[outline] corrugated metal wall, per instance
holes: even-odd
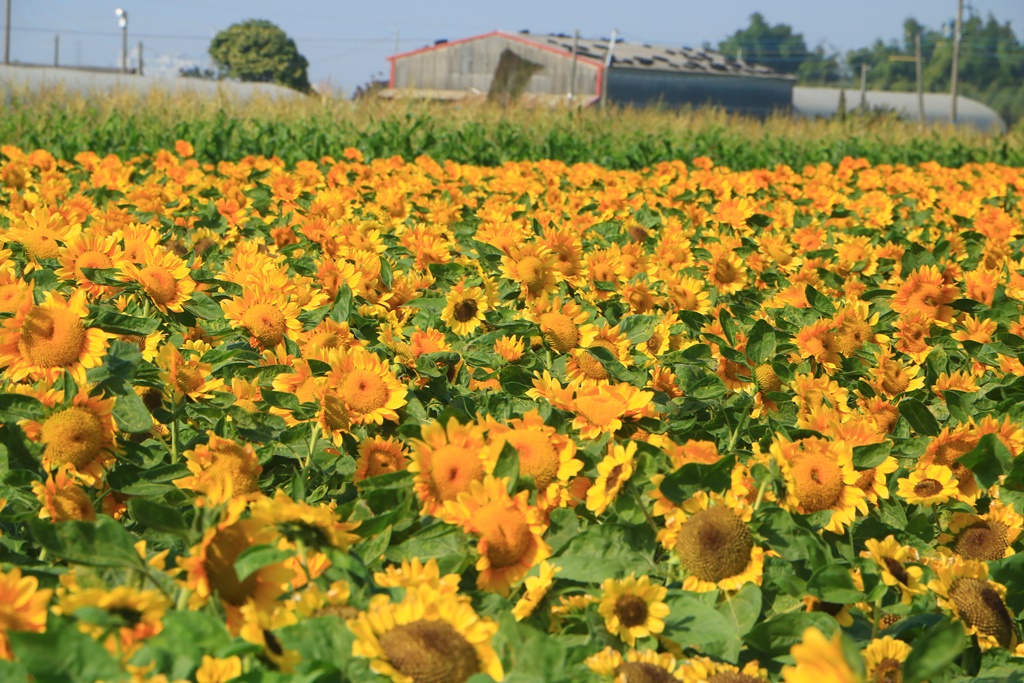
[[[617,103],[643,106],[661,102],[670,106],[698,106],[710,104],[724,108],[728,112],[752,116],[765,117],[776,111],[790,113],[792,106],[793,80],[781,78],[734,76],[719,76],[612,67],[608,75],[608,101]]]
[[[502,51],[508,49],[525,59],[542,66],[541,70],[534,74],[524,92],[539,94],[568,94],[572,68],[572,60],[548,50],[498,35],[446,45],[430,50],[413,54],[394,60],[394,88],[407,88],[468,91],[472,89],[487,93]],[[592,95],[598,92],[598,67],[578,59],[573,92],[582,95]]]

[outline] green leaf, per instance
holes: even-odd
[[[143,526],[157,530],[178,534],[182,534],[187,531],[188,527],[179,509],[144,498],[134,497],[128,500],[127,507],[131,518]]]
[[[134,391],[134,389],[117,396],[112,413],[118,427],[122,432],[139,433],[150,431],[154,424],[154,419],[142,400]]]
[[[755,364],[760,364],[774,357],[777,343],[775,330],[766,320],[757,320],[751,329],[746,347],[746,353]]]
[[[508,490],[510,494],[514,492],[516,488],[520,474],[520,461],[518,449],[509,442],[505,442],[494,469],[493,476],[497,479],[504,478],[508,478]]]
[[[812,575],[807,585],[808,592],[822,601],[837,604],[849,604],[864,600],[866,595],[856,588],[847,568],[840,565],[833,564],[819,567]]]
[[[572,581],[598,583],[608,578],[624,576],[632,572],[640,574],[647,573],[654,568],[652,553],[655,546],[653,534],[648,527],[625,527],[610,521],[603,524],[592,524],[569,542],[555,563],[562,567],[559,578]]]
[[[1013,469],[1015,464],[1014,456],[999,439],[996,434],[986,434],[981,437],[976,447],[958,459],[957,463],[970,468],[983,488],[988,488],[998,480],[999,476]]]
[[[269,565],[281,562],[291,557],[291,553],[269,545],[256,545],[248,548],[241,553],[234,562],[234,568],[239,581],[244,581],[250,576],[261,569]]]
[[[943,621],[927,629],[913,641],[911,651],[903,665],[903,683],[920,683],[931,679],[949,666],[960,654],[968,644],[963,625],[960,621]]]
[[[808,302],[813,309],[826,316],[831,316],[835,314],[835,309],[834,305],[830,299],[810,285],[805,285],[805,292]]]
[[[91,282],[98,284],[117,287],[126,285],[121,276],[121,271],[117,268],[94,268],[82,267],[81,271],[85,278]]]
[[[125,530],[119,522],[108,516],[99,516],[94,523],[73,521],[54,523],[38,519],[29,520],[28,527],[37,544],[62,559],[72,563],[100,567],[142,567],[144,563],[133,546],[138,539]]]
[[[21,420],[43,420],[46,415],[46,408],[38,399],[26,395],[5,393],[0,395],[0,422],[7,423],[15,423]]]
[[[694,495],[698,490],[711,491],[720,491],[729,487],[732,468],[735,462],[735,458],[731,456],[721,458],[713,464],[695,463],[688,463],[667,475],[660,485],[660,490],[663,495],[675,504],[680,504]]]
[[[124,314],[108,307],[98,309],[91,326],[113,334],[146,336],[157,330],[161,324],[159,318],[143,318]]]
[[[223,312],[219,304],[203,292],[194,292],[189,300],[183,304],[183,308],[190,313],[198,318],[205,320],[217,320],[223,318]]]
[[[731,622],[737,635],[741,637],[747,634],[756,624],[760,617],[762,608],[762,591],[755,583],[747,583],[737,592],[726,598],[718,605],[717,610]]]
[[[905,398],[900,401],[898,408],[900,414],[904,417],[915,432],[922,436],[937,436],[941,430],[935,417],[921,401],[913,398]]]
[[[529,390],[533,388],[532,381],[532,374],[520,367],[515,365],[504,365],[499,372],[499,381],[501,386],[504,391],[513,396],[522,396]]]
[[[853,460],[854,466],[860,469],[868,469],[876,467],[882,464],[890,454],[892,445],[892,441],[885,441],[881,443],[853,447]]]
[[[679,643],[685,648],[692,647],[734,663],[738,660],[741,642],[737,627],[737,621],[730,618],[694,594],[683,593],[667,598],[666,603],[670,609],[670,614],[666,617],[664,635]]]
[[[352,314],[353,304],[353,294],[351,289],[346,285],[342,285],[339,289],[333,306],[329,314],[332,321],[337,322],[348,322]]]
[[[626,334],[631,343],[635,345],[648,341],[651,337],[660,320],[660,316],[650,315],[629,315],[621,319],[619,325],[620,331]]]
[[[776,615],[754,627],[743,639],[749,647],[769,659],[788,654],[792,646],[802,641],[804,631],[809,628],[816,628],[830,638],[839,628],[834,618],[826,614],[818,612],[791,612]]]
[[[38,633],[10,630],[6,634],[15,657],[28,671],[38,683],[94,683],[100,680],[114,681],[121,680],[122,672],[118,663],[104,648],[100,642],[80,632],[77,626],[69,621],[51,619],[45,632]]]

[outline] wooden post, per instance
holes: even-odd
[[[54,67],[59,67],[59,35],[55,35],[54,40]]]
[[[5,5],[5,17],[3,62],[5,65],[10,63],[10,52],[11,8],[11,0],[6,0]]]
[[[137,74],[141,76],[143,75],[143,42],[140,40],[138,43],[138,57]]]
[[[921,35],[920,31],[915,37],[916,82],[917,88],[919,111],[919,119],[921,124],[925,124],[925,113],[923,83],[923,62],[921,42]]]
[[[575,80],[577,72],[577,61],[579,37],[579,29],[575,29],[572,51],[572,65],[571,67],[567,99],[570,101],[574,98]]]
[[[861,66],[860,99],[860,106],[862,113],[867,111],[866,90],[866,84],[867,74],[869,67],[867,63],[862,63]]]
[[[602,75],[601,94],[601,105],[603,109],[607,101],[608,79],[609,73],[613,58],[613,52],[617,37],[617,29],[613,29],[609,43]]]

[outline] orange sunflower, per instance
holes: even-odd
[[[4,234],[4,240],[8,243],[20,244],[29,260],[25,267],[26,273],[39,268],[39,261],[58,258],[61,245],[81,232],[81,224],[70,220],[56,208],[39,206],[26,213],[13,216],[9,228]]]
[[[262,468],[251,444],[240,444],[230,439],[217,436],[213,431],[208,431],[208,443],[184,452],[184,456],[191,475],[174,481],[176,486],[204,494],[211,504],[216,505],[238,497],[245,499],[254,499],[260,495],[258,481]]]
[[[53,382],[67,370],[80,386],[86,384],[86,370],[101,365],[110,335],[100,329],[84,327],[83,320],[88,314],[86,302],[88,294],[84,289],[79,289],[67,299],[55,291],[46,291],[42,304],[34,304],[31,285],[13,317],[4,321],[4,329],[0,338],[0,368],[6,367],[5,374],[8,380],[16,382],[28,378]]]
[[[60,468],[55,479],[51,473],[45,482],[32,482],[33,493],[42,505],[38,517],[42,519],[51,519],[54,523],[66,521],[95,521],[97,514],[91,499],[78,483],[68,474],[68,468]]]
[[[443,512],[447,502],[456,500],[459,494],[468,491],[472,482],[482,480],[487,475],[492,473],[497,462],[498,454],[486,441],[483,429],[474,423],[462,425],[452,416],[446,425],[433,421],[421,427],[421,439],[411,440],[412,456],[408,469],[415,474],[414,489],[423,506],[420,514],[436,516]]]
[[[405,470],[409,461],[406,448],[402,442],[393,437],[386,438],[378,436],[362,439],[359,445],[355,471],[353,475],[353,481],[359,482],[371,477],[387,474]]]
[[[853,466],[851,446],[841,441],[829,441],[815,436],[791,442],[782,437],[773,440],[770,450],[781,470],[786,482],[786,496],[783,506],[792,511],[802,514],[808,514],[829,511],[829,519],[824,525],[824,530],[840,533],[857,518],[857,513],[868,514],[868,509],[865,492],[857,486],[859,476]]]
[[[22,422],[21,426],[28,438],[45,445],[42,457],[44,469],[51,470],[67,467],[78,473],[83,480],[90,484],[102,476],[107,466],[113,462],[116,452],[115,439],[116,429],[112,413],[115,402],[113,397],[105,399],[87,394],[83,389],[74,397],[70,406],[56,407],[42,422],[30,421]]]
[[[383,424],[384,420],[397,422],[399,418],[396,411],[406,405],[407,387],[398,379],[388,363],[361,347],[329,351],[328,358],[331,369],[327,376],[327,392],[342,402],[352,424]]]
[[[295,340],[302,331],[302,325],[298,318],[301,308],[288,297],[267,287],[245,287],[243,295],[220,303],[226,319],[245,331],[250,336],[250,345],[260,351],[272,349],[282,342],[286,336]]]
[[[58,259],[61,266],[54,271],[57,277],[69,282],[73,282],[78,287],[86,290],[92,299],[109,296],[116,290],[112,287],[90,281],[83,272],[82,268],[109,269],[119,267],[123,256],[115,236],[104,236],[91,231],[82,233],[68,241],[60,250]]]
[[[183,305],[189,298],[195,289],[195,283],[190,275],[191,269],[185,261],[169,251],[158,247],[150,250],[141,266],[126,260],[122,265],[124,281],[137,283],[156,307],[164,313],[171,311],[179,313],[183,311]]]
[[[571,425],[579,431],[580,439],[593,439],[604,433],[613,433],[622,427],[624,419],[637,419],[655,414],[651,404],[653,393],[639,390],[631,384],[621,383],[613,385],[598,385],[579,388],[572,403],[572,408],[576,415]]]
[[[459,494],[457,500],[445,502],[445,517],[479,538],[477,549],[480,556],[476,564],[479,573],[477,584],[479,588],[507,596],[512,584],[522,579],[533,566],[550,556],[551,550],[542,539],[545,528],[538,511],[528,505],[529,491],[521,491],[513,498],[507,493],[508,479],[495,479],[489,475],[481,481],[471,481],[466,491]]]
[[[956,286],[946,282],[942,274],[935,265],[920,267],[908,275],[892,298],[890,305],[896,313],[905,314],[916,311],[926,314],[931,321],[943,323],[951,321],[953,310],[949,305],[959,296]]]
[[[15,567],[6,573],[0,573],[0,659],[9,660],[14,658],[7,635],[11,631],[24,631],[40,633],[45,631],[48,613],[48,607],[53,591],[49,589],[40,590],[38,580],[33,576],[22,576],[20,568]]]

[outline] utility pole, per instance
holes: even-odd
[[[963,0],[958,0],[958,5],[953,40],[953,48],[951,72],[951,122],[955,125],[957,121],[958,72],[962,27]]]
[[[915,36],[916,81],[918,98],[919,118],[921,124],[925,124],[925,113],[923,83],[923,64],[921,40],[921,34],[919,31]]]
[[[607,102],[608,78],[610,69],[613,59],[613,53],[618,34],[617,29],[613,29],[609,43],[602,75],[601,92],[601,106],[603,109]]]
[[[143,74],[143,42],[140,40],[138,43],[138,58],[137,75],[142,76]]]
[[[59,34],[54,36],[54,67],[59,67]]]
[[[575,82],[577,71],[577,61],[579,37],[579,29],[575,29],[574,38],[572,49],[572,64],[570,74],[568,92],[568,100],[571,102],[574,96]]]
[[[126,11],[120,8],[115,11],[115,14],[118,18],[119,25],[122,31],[121,67],[122,73],[127,73],[128,69],[127,46],[127,36],[128,16]]]
[[[860,108],[862,113],[867,111],[866,89],[867,73],[869,69],[869,66],[866,62],[861,64],[860,87]]]
[[[5,5],[4,44],[3,63],[6,65],[10,64],[10,40],[11,18],[11,0],[6,0]]]

